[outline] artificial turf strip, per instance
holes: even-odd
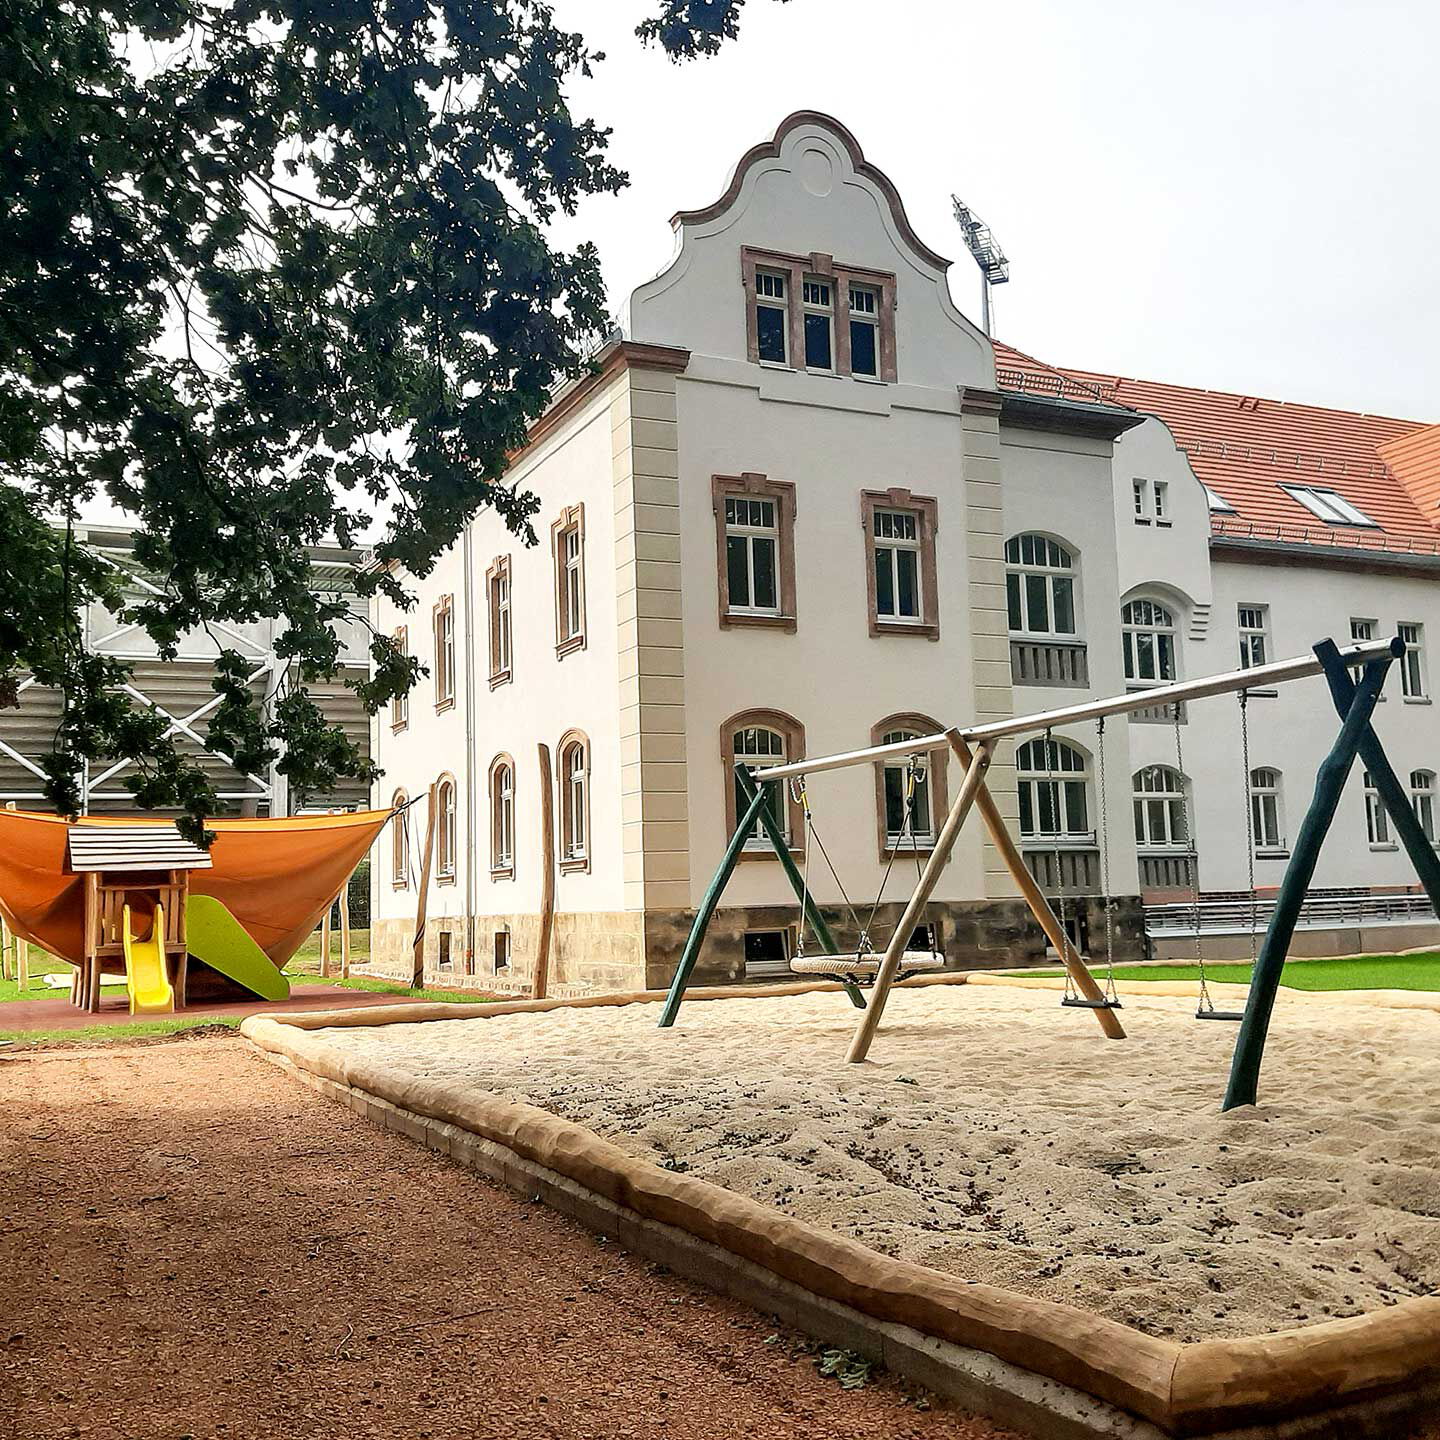
[[[1320,991],[1389,989],[1420,991],[1440,991],[1440,954],[1422,954],[1312,960],[1287,964],[1282,974],[1281,985],[1297,990]],[[1198,983],[1200,970],[1192,964],[1116,966],[1117,978],[1139,981],[1188,981]],[[1206,979],[1211,982],[1249,984],[1252,970],[1251,962],[1219,962],[1205,964]],[[1007,973],[1007,978],[1061,977],[1062,970],[1028,970]],[[1092,961],[1091,970],[1100,968]]]

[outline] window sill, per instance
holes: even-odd
[[[392,890],[397,892],[409,889],[408,881],[404,879],[392,879]]]
[[[584,632],[557,642],[555,648],[557,659],[562,659],[584,648],[586,641]]]
[[[456,874],[452,871],[450,872],[437,874],[436,879],[437,886],[452,886],[456,884]]]
[[[1424,696],[1402,696],[1402,703],[1409,705],[1429,705],[1433,703],[1431,697]]]
[[[773,848],[767,844],[763,848],[743,849],[738,858],[738,863],[755,862],[767,862],[778,863],[779,857]],[[793,862],[800,863],[804,861],[804,852],[802,848],[791,847],[789,853]]]
[[[1399,848],[1398,844],[1393,842],[1385,843],[1370,843],[1368,847],[1372,853],[1390,853],[1397,852]]]
[[[927,862],[934,853],[934,841],[930,840],[914,849],[907,845],[899,846],[889,843],[879,848],[879,857],[882,862],[888,863],[894,860],[904,861],[914,857]]]
[[[1157,528],[1173,528],[1173,522],[1166,520],[1156,520],[1155,524]]]
[[[1277,698],[1279,693],[1277,688],[1265,688],[1247,689],[1243,692],[1250,698],[1262,698],[1266,699]]]
[[[1289,860],[1291,852],[1287,846],[1280,848],[1273,848],[1257,849],[1254,856],[1258,860]]]
[[[559,863],[560,874],[590,873],[590,860],[588,856],[562,858]]]
[[[728,611],[721,614],[720,621],[721,629],[738,628],[777,629],[789,633],[795,633],[797,629],[797,620],[795,616],[775,615]]]
[[[507,867],[492,867],[490,871],[490,877],[492,881],[513,880],[515,877],[515,872],[513,866]]]
[[[508,670],[494,672],[489,677],[489,687],[492,691],[500,686],[511,682],[513,678],[512,671]]]
[[[893,620],[871,615],[870,620],[870,633],[872,637],[907,636],[939,641],[939,622]]]
[[[437,714],[443,713],[454,708],[455,701],[453,696],[436,702],[434,708]]]
[[[861,383],[883,387],[888,386],[891,382],[880,376],[851,372],[850,378]]]
[[[400,734],[408,728],[408,719],[400,721],[392,721],[390,726],[392,734]]]
[[[1136,516],[1134,519],[1134,525],[1149,527],[1152,523],[1149,518]]]
[[[760,359],[756,363],[762,368],[770,370],[795,373],[795,368],[785,362],[772,361]]]

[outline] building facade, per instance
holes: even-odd
[[[1236,401],[1059,370],[990,340],[953,306],[945,262],[913,233],[896,190],[837,121],[800,111],[744,156],[715,204],[675,216],[675,260],[631,297],[624,334],[600,354],[594,373],[557,394],[511,474],[542,502],[531,547],[483,513],[416,589],[413,609],[377,601],[371,619],[427,662],[429,677],[372,727],[372,749],[386,774],[374,803],[405,802],[435,787],[427,962],[436,978],[502,988],[528,985],[536,955],[545,853],[541,748],[548,760],[556,913],[552,976],[560,992],[663,985],[735,823],[734,763],[790,760],[1028,712],[1304,652],[1318,638],[1407,626],[1416,648],[1379,722],[1397,768],[1422,793],[1440,747],[1429,719],[1424,635],[1433,633],[1440,532],[1417,500],[1349,517],[1349,475],[1309,473],[1322,456],[1243,463],[1233,440],[1207,469],[1208,415]],[[1238,931],[1224,916],[1277,882],[1310,778],[1337,724],[1321,681],[1247,699],[1244,734],[1235,702],[1066,730],[1001,751],[990,785],[1033,870],[1095,959],[1163,951],[1179,905],[1213,907],[1216,935]],[[779,798],[794,857],[846,943],[887,936],[960,775],[939,754],[913,776],[903,764],[824,774]],[[1045,944],[979,829],[961,838],[930,911],[934,942],[956,967],[1042,960]],[[800,936],[796,901],[768,845],[747,846],[714,924],[700,975],[726,980],[782,972]],[[408,967],[428,812],[423,803],[395,822],[374,876],[372,948],[380,964]],[[1403,857],[1365,829],[1366,801],[1359,776],[1316,883],[1356,893],[1409,891]],[[1389,421],[1355,439],[1337,416],[1325,436],[1372,449],[1424,429]],[[1294,507],[1294,533],[1269,535],[1267,506]],[[1374,456],[1376,493],[1401,487],[1388,462]],[[1263,428],[1259,401],[1237,423]]]

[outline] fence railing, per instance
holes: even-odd
[[[1139,877],[1142,890],[1189,890],[1194,888],[1196,867],[1192,857],[1187,853],[1156,853],[1139,855]]]
[[[1165,724],[1173,724],[1175,720],[1177,705],[1173,703],[1145,707],[1130,712],[1128,718],[1130,723]],[[1187,709],[1182,701],[1178,705],[1180,723],[1184,724],[1188,723]]]
[[[1098,848],[1068,847],[1059,849],[1024,849],[1024,860],[1036,882],[1048,894],[1058,894],[1061,890],[1070,895],[1091,895],[1100,893],[1100,869]]]
[[[1047,686],[1070,688],[1085,688],[1089,685],[1087,647],[1084,642],[1025,640],[1011,638],[1010,645],[1012,683],[1016,685]]]
[[[1328,928],[1436,918],[1434,910],[1425,894],[1380,895],[1361,892],[1311,894],[1303,904],[1298,928]],[[1276,902],[1270,894],[1253,898],[1243,893],[1201,899],[1198,907],[1200,931],[1248,931],[1252,924],[1262,932],[1268,924]],[[1194,933],[1197,907],[1192,903],[1180,902],[1144,906],[1146,932],[1153,936]]]

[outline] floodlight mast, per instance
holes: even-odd
[[[982,279],[982,325],[986,335],[992,335],[991,286],[1009,282],[1009,262],[990,229],[975,213],[956,196],[952,195],[955,218],[960,226],[965,244],[980,270]]]

